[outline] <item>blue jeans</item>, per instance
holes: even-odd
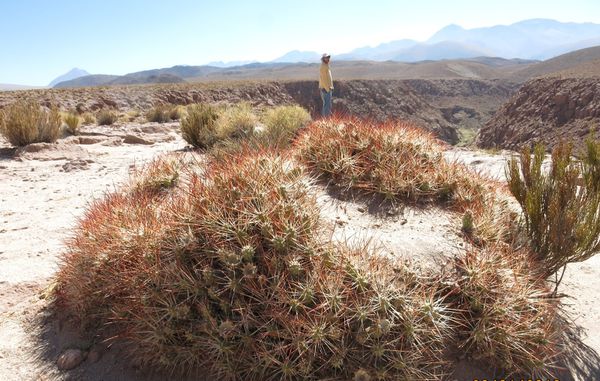
[[[323,104],[322,109],[322,115],[323,117],[327,117],[331,115],[332,111],[332,90],[328,91],[324,90],[326,89],[321,88],[320,91]]]

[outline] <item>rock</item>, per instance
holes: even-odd
[[[65,163],[62,167],[62,168],[64,172],[69,172],[77,170],[81,170],[88,169],[88,162],[93,162],[93,160],[72,160]]]
[[[563,93],[560,93],[555,96],[554,97],[553,101],[557,106],[561,106],[565,104],[566,104],[569,99],[567,94]]]
[[[68,349],[62,353],[59,357],[57,361],[57,365],[60,370],[68,370],[73,369],[81,364],[86,358],[86,352],[79,349]]]
[[[123,143],[130,144],[135,144],[150,145],[154,144],[154,141],[151,141],[140,137],[135,135],[128,134],[123,137]]]
[[[102,357],[106,351],[106,347],[104,345],[100,344],[95,344],[90,350],[86,359],[92,363],[95,363],[99,361]]]
[[[79,136],[79,144],[86,145],[96,144],[105,141],[106,139],[105,137],[93,136]]]

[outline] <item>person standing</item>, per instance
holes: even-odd
[[[322,117],[329,117],[332,112],[332,102],[333,84],[332,75],[329,66],[330,59],[331,55],[324,53],[321,58],[320,72],[319,81],[319,87],[323,104],[322,109]]]

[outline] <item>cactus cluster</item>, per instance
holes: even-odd
[[[331,119],[311,125],[287,152],[245,149],[217,160],[158,160],[136,174],[129,186],[91,204],[69,243],[57,277],[56,304],[102,336],[129,341],[130,356],[154,369],[199,374],[215,379],[248,380],[351,380],[440,380],[447,373],[451,348],[511,373],[542,374],[553,366],[559,345],[558,303],[547,298],[548,290],[529,251],[515,249],[503,241],[507,215],[494,185],[441,158],[441,146],[424,132],[401,125],[375,126],[364,121]],[[457,214],[457,231],[463,215],[463,227],[468,236],[484,238],[449,265],[451,271],[422,273],[364,248],[332,243],[321,223],[311,175],[315,173],[342,187],[403,200],[441,201]]]
[[[289,158],[265,153],[249,157],[234,158],[191,175],[186,185],[172,191],[171,197],[157,197],[152,190],[113,194],[91,206],[72,241],[59,274],[58,301],[85,324],[110,328],[113,336],[127,338],[132,344],[132,355],[158,368],[207,370],[214,377],[229,379],[348,379],[361,372],[378,379],[436,379],[442,370],[442,352],[450,335],[454,312],[443,303],[443,298],[406,268],[398,268],[363,251],[333,245],[325,241],[319,224],[319,215],[308,176]]]

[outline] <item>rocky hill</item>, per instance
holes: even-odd
[[[498,111],[481,129],[476,143],[482,147],[493,147],[513,149],[543,141],[549,147],[556,145],[561,139],[572,140],[580,144],[593,128],[597,129],[600,124],[600,77],[574,78],[561,78],[552,77],[535,79],[528,82],[505,104]]]
[[[380,80],[363,80],[335,81],[334,102],[334,111],[382,121],[389,119],[407,120],[430,130],[449,143],[456,143],[459,139],[458,128],[465,126],[478,126],[489,119],[493,113],[517,88],[516,84],[498,80],[456,79]],[[315,116],[319,116],[321,101],[316,81],[279,81],[275,82],[242,82],[152,85],[138,86],[115,86],[95,88],[51,89],[0,93],[0,108],[20,98],[33,98],[48,106],[54,104],[65,110],[75,109],[82,112],[109,108],[125,112],[131,110],[144,111],[159,103],[186,104],[201,102],[220,103],[233,103],[247,101],[258,106],[297,103],[308,109]]]

